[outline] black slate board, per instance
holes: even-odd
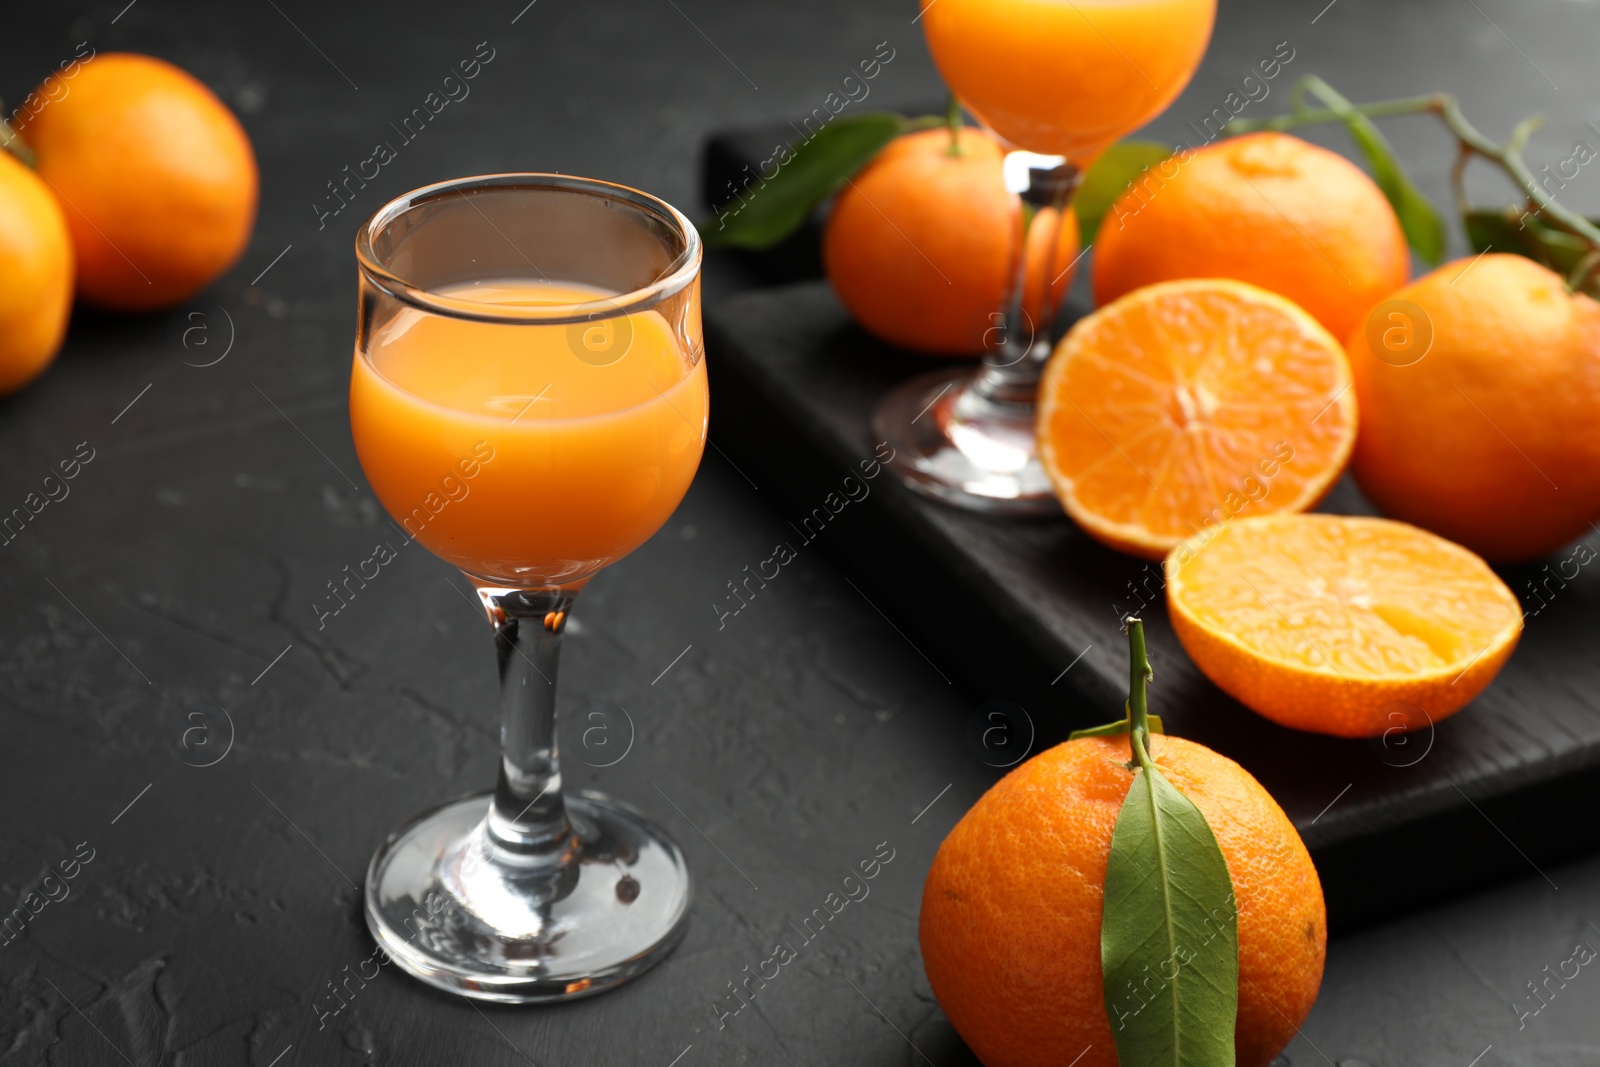
[[[882,346],[853,325],[824,282],[806,282],[748,294],[707,310],[708,344],[720,402],[712,437],[753,480],[782,499],[802,544],[808,537],[852,570],[863,592],[941,672],[968,689],[974,700],[1002,699],[1022,704],[1039,734],[1034,750],[1076,728],[1117,717],[1127,687],[1126,646],[1118,626],[1119,612],[1138,609],[1146,620],[1156,677],[1151,703],[1173,732],[1204,743],[1242,763],[1266,785],[1298,826],[1319,866],[1335,928],[1367,923],[1488,881],[1534,870],[1600,842],[1600,822],[1558,817],[1589,798],[1600,779],[1600,671],[1588,651],[1600,627],[1600,590],[1580,576],[1529,621],[1521,646],[1498,680],[1469,707],[1428,731],[1386,743],[1334,739],[1283,729],[1253,714],[1217,690],[1190,662],[1168,625],[1157,565],[1123,556],[1095,543],[1066,519],[1016,520],[972,515],[919,497],[888,477],[876,478],[865,498],[848,504],[820,531],[803,521],[875,452],[868,434],[868,413],[887,387],[934,364]],[[1323,510],[1370,511],[1348,480],[1333,493]],[[1502,570],[1512,589],[1523,589],[1538,567]]]

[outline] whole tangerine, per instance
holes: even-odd
[[[177,305],[204,288],[237,260],[248,243],[256,211],[259,177],[249,139],[233,114],[205,85],[175,65],[153,57],[128,53],[105,53],[86,60],[61,95],[19,120],[17,128],[38,156],[38,173],[60,198],[77,256],[77,291],[85,301],[116,311],[148,311]]]
[[[1114,825],[1134,777],[1127,735],[1070,740],[1040,754],[1012,771],[981,798],[943,841],[925,883],[919,925],[923,962],[935,996],[953,1026],[986,1067],[1117,1067],[1117,1054],[1102,987],[1101,926],[1105,879]],[[1203,745],[1160,734],[1152,736],[1152,757],[1164,776],[1201,810],[1216,837],[1232,879],[1237,915],[1239,986],[1235,1041],[1238,1067],[1265,1067],[1289,1041],[1317,998],[1325,958],[1326,916],[1320,881],[1298,833],[1271,796],[1246,770]]]
[[[1385,513],[1436,532],[1496,562],[1539,558],[1588,533],[1600,516],[1600,337],[1600,304],[1586,295],[1569,293],[1562,278],[1531,260],[1513,254],[1491,254],[1449,263],[1399,291],[1372,310],[1368,326],[1352,332],[1347,345],[1362,420],[1352,463],[1361,490]]]
[[[926,354],[957,357],[978,355],[993,344],[1011,270],[1019,218],[1017,198],[1006,190],[1002,170],[1003,150],[992,137],[976,129],[962,129],[955,138],[947,128],[911,132],[893,141],[839,193],[825,227],[823,245],[824,267],[837,295],[858,323],[885,342]],[[1069,212],[1061,227],[1055,257],[1048,256],[1048,207],[1028,230],[1025,307],[1038,308],[1047,270],[1053,274],[1049,307],[1054,307],[1072,281],[1078,249],[1077,217]]]
[[[42,373],[58,352],[67,327],[73,288],[73,251],[67,224],[59,205],[47,186],[26,166],[7,151],[0,151],[0,393],[11,393]]]
[[[1101,305],[1137,288],[1156,282],[1199,277],[1223,277],[1248,282],[1285,296],[1307,310],[1343,341],[1375,302],[1407,282],[1410,261],[1407,244],[1396,215],[1379,188],[1361,169],[1340,155],[1287,134],[1264,132],[1233,138],[1179,154],[1151,167],[1114,202],[1096,236],[1093,273],[1095,302]]]

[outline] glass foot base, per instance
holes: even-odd
[[[683,937],[691,894],[690,877],[681,851],[664,832],[631,807],[597,793],[571,793],[564,798],[575,839],[561,863],[524,867],[498,859],[484,832],[489,795],[457,800],[411,820],[388,837],[369,865],[364,894],[367,924],[375,939],[400,967],[437,988],[479,999],[515,1003],[561,1000],[600,993],[640,974],[662,960]]]
[[[1062,510],[1036,454],[1033,403],[987,399],[972,388],[977,372],[966,366],[922,375],[898,386],[881,401],[872,418],[873,439],[892,445],[895,457],[889,468],[909,487],[921,493],[970,510],[1009,515],[1060,515]]]

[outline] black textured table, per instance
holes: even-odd
[[[408,553],[322,625],[313,605],[344,567],[368,556],[384,520],[355,463],[344,409],[354,312],[353,229],[386,197],[437,178],[491,170],[557,169],[625,181],[692,205],[697,147],[712,130],[804,114],[885,39],[897,50],[873,88],[873,104],[928,100],[939,92],[907,3],[524,2],[313,5],[302,0],[215,4],[115,0],[9,10],[0,43],[0,95],[14,102],[80,42],[163,54],[207,80],[243,117],[263,165],[262,215],[246,258],[208,293],[172,314],[132,320],[79,314],[60,362],[39,384],[0,404],[0,501],[20,502],[59,459],[93,450],[71,490],[0,550],[0,804],[0,903],[36,906],[0,940],[0,1064],[164,1064],[887,1064],[971,1062],[942,1022],[921,973],[914,930],[922,877],[942,835],[995,777],[966,742],[968,721],[992,692],[956,689],[831,564],[820,541],[720,628],[714,604],[785,535],[787,514],[713,449],[679,514],[649,545],[593,582],[576,611],[562,672],[568,776],[648,807],[680,838],[699,882],[688,939],[660,969],[613,994],[551,1009],[480,1007],[433,992],[390,968],[373,970],[356,887],[385,832],[426,805],[489,785],[497,760],[492,655],[481,613],[449,567]],[[1579,939],[1600,946],[1600,861],[1557,867],[1332,943],[1322,999],[1288,1054],[1293,1063],[1559,1065],[1600,1058],[1592,967],[1534,1000],[1527,986],[1562,968]],[[1529,150],[1536,166],[1566,158],[1595,97],[1593,5],[1474,0],[1225,3],[1208,64],[1157,133],[1208,111],[1249,64],[1286,38],[1298,51],[1290,72],[1317,70],[1360,98],[1452,87],[1491,131],[1537,109],[1555,119]],[[337,216],[326,190],[483,41],[494,53],[468,98],[448,106]],[[893,856],[872,884],[736,1015],[727,994],[859,861],[881,850]],[[1444,138],[1420,123],[1405,152],[1432,191],[1448,166]],[[744,282],[737,262],[711,268],[708,303]],[[1599,186],[1585,173],[1562,196],[1592,211]],[[38,907],[48,870],[74,872]],[[1554,824],[1592,813],[1554,810]]]

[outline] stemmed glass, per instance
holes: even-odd
[[[454,800],[412,819],[388,836],[371,861],[364,890],[367,925],[382,948],[407,971],[436,986],[482,999],[517,1002],[553,1000],[597,993],[639,974],[664,957],[682,936],[692,887],[682,852],[663,830],[628,805],[594,792],[564,792],[559,768],[554,700],[559,642],[575,597],[594,573],[638,547],[669,518],[694,477],[706,438],[708,401],[699,309],[700,239],[684,215],[655,197],[614,184],[551,174],[507,174],[445,182],[408,193],[381,208],[358,233],[359,320],[350,399],[351,425],[360,462],[377,497],[406,535],[462,570],[476,589],[493,629],[501,681],[502,761],[494,793]]]
[[[993,315],[986,336],[988,352],[979,367],[942,370],[904,382],[881,402],[872,419],[875,435],[895,448],[894,471],[913,489],[967,508],[991,513],[1048,514],[1060,510],[1035,452],[1035,394],[1049,346],[1055,283],[1068,265],[1054,262],[1060,225],[1085,170],[1109,145],[1160,113],[1186,85],[1204,52],[1214,20],[1216,0],[923,0],[920,18],[936,66],[966,108],[1008,147],[1003,170],[1008,190],[1019,197],[1006,304]],[[1025,286],[1024,251],[1041,237],[1050,257],[1045,285]]]

